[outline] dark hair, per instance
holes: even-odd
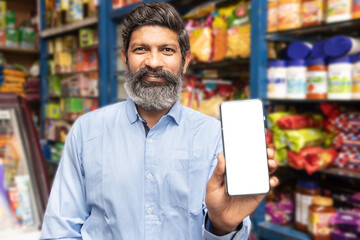
[[[144,26],[158,26],[165,27],[177,33],[178,35],[178,41],[180,46],[182,57],[183,62],[185,61],[185,57],[187,52],[190,48],[189,38],[184,25],[182,18],[177,11],[173,6],[167,3],[163,2],[155,2],[153,3],[144,3],[138,6],[130,12],[123,22],[122,39],[123,37],[123,49],[124,47],[126,58],[132,32]]]

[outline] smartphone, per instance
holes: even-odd
[[[220,113],[224,154],[225,158],[226,169],[225,178],[227,193],[231,196],[266,194],[270,191],[269,174],[265,133],[265,121],[262,101],[258,99],[250,99],[248,100],[225,101],[220,106]]]

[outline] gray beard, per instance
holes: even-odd
[[[181,66],[179,73],[175,76],[169,72],[164,70],[158,69],[152,69],[148,67],[142,68],[133,75],[129,70],[129,65],[128,70],[126,74],[126,78],[125,82],[124,87],[128,95],[134,102],[134,103],[147,110],[161,110],[171,108],[174,103],[180,98],[182,86],[183,74],[183,66]],[[149,75],[162,78],[166,80],[164,83],[152,82],[148,82],[142,79]]]

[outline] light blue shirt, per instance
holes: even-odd
[[[207,183],[217,163],[217,153],[222,152],[221,129],[219,121],[176,103],[146,135],[143,121],[132,100],[108,106],[80,117],[74,124],[67,138],[59,166],[53,185],[43,222],[41,239],[87,239],[96,240],[105,239],[128,240],[151,239],[178,240],[247,239],[250,231],[250,221],[248,217],[244,220],[242,229],[219,238],[204,229],[204,220],[206,209],[204,199]]]

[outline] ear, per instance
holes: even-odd
[[[125,50],[123,47],[121,50],[121,58],[125,64],[127,63],[127,59],[126,55]]]
[[[183,73],[185,74],[188,67],[190,63],[191,59],[191,52],[189,51],[187,51],[185,58],[184,68],[183,69]]]

